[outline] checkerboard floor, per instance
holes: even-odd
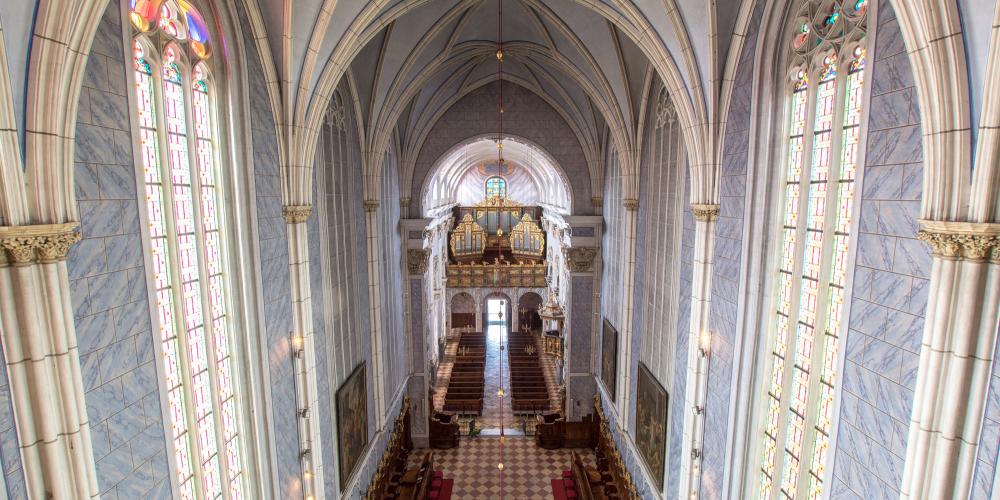
[[[535,445],[533,437],[507,437],[503,446],[503,484],[501,493],[501,474],[497,466],[500,461],[501,448],[499,438],[491,437],[463,438],[459,447],[448,450],[434,450],[435,467],[444,470],[444,476],[455,480],[453,498],[457,500],[493,500],[552,499],[550,480],[561,476],[562,471],[570,467],[571,449],[546,450]],[[594,465],[594,452],[589,449],[577,449],[586,464]],[[417,464],[426,449],[415,449],[410,458],[412,464]]]

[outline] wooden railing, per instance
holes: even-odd
[[[458,264],[448,265],[446,271],[448,287],[493,287],[491,286],[541,288],[547,286],[546,279],[546,263],[507,263],[495,264]]]

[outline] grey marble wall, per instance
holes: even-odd
[[[927,286],[932,261],[929,247],[916,239],[923,175],[920,120],[914,82],[897,21],[889,3],[881,1],[878,10],[875,51],[870,63],[871,93],[865,166],[860,184],[861,209],[848,332],[841,345],[846,351],[838,433],[834,456],[833,496],[869,498],[898,498],[903,469],[927,300]]]
[[[570,334],[571,342],[570,369],[571,373],[589,373],[591,369],[591,362],[593,349],[592,339],[594,319],[593,315],[594,285],[594,277],[589,275],[579,275],[571,277],[571,300]]]
[[[74,182],[83,240],[72,248],[67,261],[75,326],[99,488],[103,498],[171,498],[164,419],[160,404],[147,285],[137,194],[138,175],[134,166],[130,120],[136,106],[128,100],[126,71],[133,66],[126,58],[122,40],[123,34],[118,2],[110,3],[100,24],[86,68],[77,117]],[[7,459],[9,442],[4,432],[4,468],[12,498],[24,498],[23,484],[18,482],[17,461]]]
[[[680,260],[680,268],[677,291],[678,297],[673,357],[673,384],[669,389],[667,474],[665,482],[664,499],[674,499],[678,498],[679,478],[682,455],[686,450],[683,446],[683,422],[686,413],[684,401],[686,388],[687,362],[691,317],[691,300],[693,273],[693,259],[695,232],[695,222],[688,201],[690,197],[690,170],[684,167],[684,180]]]
[[[729,107],[724,142],[720,189],[720,213],[715,228],[714,266],[712,279],[709,321],[712,339],[705,421],[702,490],[706,498],[718,498],[724,488],[725,470],[724,459],[728,444],[730,403],[733,371],[733,353],[737,332],[738,296],[741,268],[747,175],[753,71],[762,11],[765,2],[759,1],[753,11],[737,67],[734,86]]]
[[[994,479],[998,456],[998,447],[1000,447],[1000,356],[1000,345],[998,345],[994,354],[994,362],[989,392],[986,403],[985,417],[981,432],[975,474],[973,480],[973,489],[972,498],[989,498],[995,488]],[[1000,337],[1000,325],[998,325],[998,337]]]
[[[256,43],[247,30],[244,34],[251,109],[251,131],[253,168],[257,215],[257,234],[260,251],[261,289],[264,302],[265,344],[270,375],[271,423],[275,446],[276,482],[283,498],[290,500],[301,499],[299,451],[293,366],[288,337],[292,327],[287,228],[282,215],[278,152],[275,124]],[[239,13],[243,27],[250,25],[240,4]]]
[[[588,215],[593,213],[591,201],[590,174],[578,140],[561,116],[547,103],[529,90],[512,83],[504,82],[504,132],[535,141],[553,157],[565,172],[570,181],[573,193],[573,214]],[[498,98],[496,85],[487,85],[472,92],[457,102],[441,117],[427,137],[418,156],[412,177],[411,195],[414,203],[419,204],[421,190],[427,176],[434,163],[447,151],[468,138],[496,133],[496,123],[492,118],[483,119],[482,111],[495,109]],[[421,213],[423,206],[418,211],[413,213]]]
[[[0,490],[0,493],[5,493],[9,499],[23,499],[27,496],[22,464],[19,453],[20,447],[16,430],[7,370],[3,368],[0,372],[0,470],[3,474],[6,491]],[[0,366],[6,367],[6,360],[2,349],[0,349]]]
[[[598,339],[596,348],[600,359],[601,340],[600,333],[603,319],[607,319],[621,333],[624,329],[621,319],[621,306],[623,285],[624,245],[624,231],[623,224],[624,216],[622,175],[617,154],[610,146],[605,165],[605,178],[603,198],[603,214],[605,227],[601,244],[602,267],[600,308],[602,317],[598,320]],[[617,377],[621,378],[626,367],[618,367]],[[623,346],[619,344],[618,349],[622,353]]]
[[[407,377],[406,356],[406,331],[403,318],[404,313],[402,292],[403,288],[400,223],[399,165],[395,153],[391,151],[385,154],[379,196],[380,202],[377,213],[380,220],[381,230],[379,256],[381,263],[381,294],[380,307],[383,345],[385,350],[383,363],[386,397],[391,397],[397,393]]]

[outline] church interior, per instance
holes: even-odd
[[[776,499],[1000,499],[1000,2],[979,0],[0,0],[0,498],[73,500]]]

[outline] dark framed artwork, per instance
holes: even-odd
[[[636,445],[648,468],[654,477],[657,483],[658,490],[662,491],[665,464],[666,440],[669,395],[643,363],[639,363],[637,386],[636,417]]]
[[[617,364],[618,344],[618,333],[606,317],[603,322],[601,345],[601,366],[600,379],[612,401],[615,401],[616,397]]]
[[[336,406],[338,441],[340,489],[344,488],[357,467],[367,445],[368,439],[368,419],[366,377],[366,364],[361,362],[336,392]]]

